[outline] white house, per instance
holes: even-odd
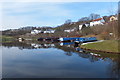
[[[100,18],[96,19],[91,22],[90,21],[90,26],[101,25],[103,25],[104,21],[105,22],[103,18]]]
[[[111,16],[110,19],[110,21],[114,21],[118,20],[117,16]]]
[[[71,30],[64,30],[64,32],[71,32]]]
[[[84,25],[79,25],[79,30],[82,30],[82,26]]]
[[[44,31],[44,33],[54,33],[56,31],[54,30],[48,30]]]
[[[64,30],[64,32],[70,32],[68,33],[75,31],[76,28],[74,28],[72,29]]]
[[[81,30],[85,27],[89,27],[90,24],[82,24],[80,25],[79,26],[79,30]]]
[[[56,30],[51,30],[51,33],[54,33],[55,31]]]
[[[37,29],[33,30],[32,29],[31,34],[36,34],[41,33],[41,30],[35,30]]]

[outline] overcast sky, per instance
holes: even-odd
[[[2,13],[0,15],[1,21],[0,25],[2,30],[11,29],[16,29],[21,27],[30,26],[48,26],[55,27],[64,23],[66,21],[64,20],[70,19],[74,22],[81,18],[82,17],[86,17],[90,15],[88,14],[94,13],[99,14],[102,16],[100,17],[107,15],[111,15],[113,11],[113,13],[117,12],[118,3],[116,2],[16,2],[12,1],[14,2],[1,2],[2,6],[0,6],[0,10]]]

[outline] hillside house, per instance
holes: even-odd
[[[99,18],[94,20],[93,19],[90,23],[90,26],[101,25],[103,25],[105,21],[104,20],[103,18]]]
[[[37,30],[35,29],[31,31],[31,34],[37,34],[43,32],[41,30]]]
[[[43,32],[44,33],[54,33],[55,31],[56,30],[52,30],[50,29]]]
[[[79,30],[81,30],[86,27],[89,27],[91,25],[89,24],[83,24],[79,25]]]
[[[105,16],[103,17],[105,21],[105,23],[109,23],[109,22],[118,20],[118,15],[112,15],[110,16]]]
[[[117,16],[111,16],[109,19],[110,23],[112,21],[114,21],[118,20]]]
[[[70,30],[64,30],[64,32],[66,32],[70,33],[72,31]]]
[[[75,31],[76,28],[74,28],[72,29],[64,30],[64,32],[68,32],[69,33]]]

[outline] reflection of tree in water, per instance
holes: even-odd
[[[112,78],[119,78],[120,80],[120,55],[118,55],[118,57],[116,59],[112,60],[110,65],[109,66],[108,70],[109,74]]]
[[[21,50],[26,49],[32,49],[45,48],[50,48],[55,46],[53,45],[51,45],[47,43],[48,44],[40,43],[42,44],[37,43],[33,43],[36,44],[33,46],[31,45],[32,43],[21,42],[15,41],[16,42],[12,42],[2,43],[2,46],[9,48],[13,47],[17,47]]]
[[[100,58],[92,55],[86,52],[80,52],[78,51],[82,49],[79,48],[78,50],[78,47],[74,47],[74,45],[72,45],[69,47],[65,46],[67,45],[64,46],[56,45],[56,48],[61,49],[65,52],[66,55],[70,56],[74,54],[76,54],[81,57],[83,58],[87,58],[88,59],[92,62],[94,62],[100,60]]]
[[[74,45],[66,46],[68,45],[64,46],[60,46],[59,43],[53,43],[55,44],[51,43],[43,43],[45,42],[41,43],[34,43],[36,45],[34,46],[31,45],[32,43],[28,43],[22,42],[24,43],[20,42],[11,42],[9,43],[2,43],[2,46],[10,48],[11,47],[17,47],[22,50],[23,49],[31,49],[46,48],[52,48],[50,47],[60,49],[64,51],[65,53],[65,55],[69,56],[73,56],[71,55],[76,54],[81,57],[84,58],[88,59],[92,62],[98,61],[102,59],[102,60],[107,61],[111,62],[110,63],[108,67],[107,66],[108,70],[108,74],[112,77],[119,77],[120,75],[120,55],[117,57],[112,57],[116,55],[114,54],[107,54],[103,53],[103,55],[101,52],[101,56],[95,56],[90,53],[91,52],[85,52],[87,51],[83,52],[80,52],[81,49],[78,47],[74,47]],[[35,47],[37,45],[39,46]]]
[[[22,43],[16,41],[12,42],[2,43],[2,46],[9,48],[13,47],[17,47],[22,50],[23,49],[32,49],[31,45],[29,44]]]
[[[72,56],[72,54],[73,53],[69,52],[64,53],[69,56]]]
[[[89,59],[91,62],[99,61],[100,60],[109,61],[110,63],[108,67],[105,68],[108,68],[108,75],[109,73],[110,77],[115,78],[120,78],[120,54],[114,54],[102,53],[101,56],[94,56],[89,53],[91,52],[79,52],[79,51],[75,49],[77,48],[72,46],[70,47],[62,46],[62,47],[58,45],[57,48],[64,50],[64,51],[68,53],[66,55],[70,56],[75,53],[80,56],[80,57]]]
[[[12,42],[8,43],[3,43],[1,44],[5,47],[11,48],[9,47],[17,47],[22,50],[25,49],[32,49],[47,48],[55,48],[63,50],[65,53],[65,55],[72,56],[74,54],[76,54],[83,58],[87,58],[92,62],[97,61],[100,59],[96,57],[91,55],[88,53],[83,52],[79,52],[80,48],[78,47],[74,47],[74,43],[73,45],[69,45],[68,47],[68,45],[64,46],[60,46],[59,43],[53,43],[55,44],[51,43],[47,43],[41,42],[37,43],[36,41],[36,43],[32,43],[28,42],[29,43],[25,42]]]

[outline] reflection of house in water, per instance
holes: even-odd
[[[55,47],[63,50],[66,52],[65,55],[72,56],[74,54],[76,54],[83,58],[87,58],[88,59],[92,62],[97,61],[101,59],[99,54],[91,53],[86,52],[78,47],[74,47],[74,43],[69,43],[71,42],[67,43],[60,43],[60,45],[58,45]],[[69,48],[68,46],[69,44]]]
[[[47,44],[41,43],[42,44],[36,43],[28,43],[15,41],[15,42],[6,43],[2,43],[2,46],[10,48],[8,47],[17,47],[22,50],[23,49],[31,49],[44,48],[54,48],[55,46],[55,44],[49,44],[45,43]]]
[[[71,44],[67,43],[62,43],[65,44],[61,46],[59,43],[53,43],[55,44],[51,43],[24,43],[16,42],[12,42],[10,43],[2,43],[2,46],[7,47],[17,47],[22,50],[25,49],[32,49],[47,48],[55,48],[63,50],[65,53],[65,55],[72,56],[74,54],[76,54],[83,58],[89,59],[91,62],[97,61],[103,59],[104,59],[104,60],[108,58],[104,57],[103,57],[99,54],[98,54],[87,52],[83,50],[78,47],[74,47],[74,44],[70,43]],[[69,48],[68,46],[69,44]]]
[[[60,43],[60,46],[72,47],[74,46],[71,46],[75,43],[73,42],[68,42],[64,43]]]
[[[39,47],[43,49],[44,48],[48,47],[49,48],[54,47],[56,50],[56,48],[60,50],[64,50],[60,52],[62,52],[63,54],[63,51],[65,55],[69,56],[67,57],[68,60],[72,58],[73,59],[75,55],[80,56],[77,58],[81,58],[76,60],[80,60],[78,62],[83,58],[86,58],[83,60],[88,60],[92,62],[95,62],[100,60],[102,59],[100,58],[105,58],[104,60],[105,62],[105,60],[109,62],[110,64],[111,65],[107,64],[109,68],[108,69],[109,72],[113,78],[118,77],[120,76],[120,59],[116,59],[119,57],[117,57],[113,59],[109,58],[111,57],[111,54],[106,54],[108,55],[103,54],[103,56],[98,54],[86,52],[87,51],[83,52],[79,52],[80,48],[79,50],[79,47],[74,47],[74,43],[73,46],[71,43],[70,47],[67,47],[67,45],[62,45],[62,46],[59,44],[55,44],[51,43],[53,44],[45,43],[40,43],[42,42],[38,43],[37,42],[35,43],[25,43],[16,42],[12,42],[8,43],[2,43],[2,46],[7,47],[18,47],[20,49],[31,49],[30,51],[33,50],[34,51],[33,49],[38,49],[36,50],[35,51],[39,50],[37,51],[40,51]],[[49,52],[49,51],[45,51],[47,52],[47,56],[44,57],[47,57]],[[106,69],[107,68],[106,66],[106,62],[105,65]],[[55,56],[53,55],[53,57],[57,57]],[[25,51],[29,51],[28,50],[25,50]],[[60,58],[61,60],[62,55]],[[69,57],[71,58],[68,59],[68,57]],[[24,53],[24,52],[23,50],[23,55]],[[64,55],[63,58],[65,58]],[[68,42],[67,44],[69,45]],[[64,44],[66,44],[65,42]],[[54,50],[53,48],[52,50]],[[11,52],[10,54],[12,54]],[[103,61],[99,61],[101,62]],[[51,56],[51,53],[50,54]],[[112,56],[113,58],[113,55]],[[111,63],[112,62],[114,63]],[[95,64],[96,66],[96,63]]]
[[[55,47],[55,44],[41,44],[31,43],[31,46],[34,48],[50,48]]]
[[[11,47],[17,47],[22,50],[23,49],[32,49],[31,45],[29,44],[24,43],[16,41],[12,42],[6,43],[2,43],[2,46],[10,48]]]
[[[64,53],[68,56],[72,56],[72,54],[73,53],[69,52]]]

